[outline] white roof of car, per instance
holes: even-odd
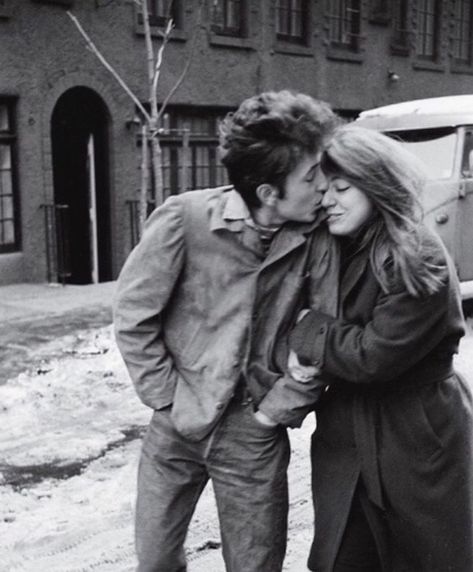
[[[407,101],[371,109],[361,112],[357,120],[362,125],[382,130],[395,130],[421,128],[429,128],[453,126],[473,123],[473,95],[456,95]]]
[[[457,95],[455,96],[449,96],[414,100],[401,102],[380,107],[364,111],[360,113],[360,118],[381,115],[399,115],[415,113],[416,114],[428,114],[473,113],[473,95]]]

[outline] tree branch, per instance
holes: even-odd
[[[146,120],[149,122],[151,118],[149,114],[139,100],[115,70],[108,62],[95,45],[85,31],[76,17],[69,11],[65,12],[73,22],[85,40],[89,49],[94,53],[104,66],[115,78],[120,85],[130,97],[141,112]]]
[[[201,24],[203,3],[202,1],[199,5],[198,13],[198,17],[189,46],[190,55],[186,62],[185,66],[176,82],[172,88],[164,99],[160,107],[158,115],[158,120],[160,119],[164,112],[168,103],[174,94],[181,85],[188,70],[192,61],[194,53],[194,47],[199,29]],[[153,134],[154,137],[157,134]]]
[[[167,44],[171,35],[172,31],[174,27],[173,20],[169,19],[163,36],[163,40],[158,52],[152,85],[152,96],[157,104],[153,110],[153,111],[157,119],[160,117],[158,113],[157,102],[157,91],[158,85],[161,69],[164,51]]]

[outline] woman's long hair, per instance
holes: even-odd
[[[383,290],[389,292],[398,285],[400,280],[411,295],[418,296],[435,293],[444,284],[447,272],[446,262],[438,263],[438,247],[422,239],[419,224],[422,218],[422,211],[418,197],[422,191],[425,183],[424,169],[413,155],[398,142],[378,132],[350,124],[337,128],[322,158],[322,169],[326,175],[341,177],[364,193],[372,202],[375,212],[367,227],[362,244],[371,243],[370,254],[371,264]]]

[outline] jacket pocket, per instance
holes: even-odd
[[[439,446],[445,448],[447,444],[447,433],[451,431],[451,427],[456,421],[456,417],[455,412],[457,404],[457,383],[455,375],[441,381],[422,387],[418,395],[418,398],[421,404],[425,422],[436,439]]]

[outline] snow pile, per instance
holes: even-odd
[[[57,347],[62,347],[62,356],[51,361],[42,361],[35,370],[21,375],[0,388],[0,478],[7,485],[0,488],[0,568],[5,571],[42,570],[65,572],[75,570],[132,570],[134,565],[132,517],[136,470],[140,441],[127,438],[133,429],[147,425],[151,412],[138,401],[115,344],[111,326],[78,336],[70,336],[56,341],[56,348],[48,348],[52,355],[58,355]]]
[[[146,424],[150,414],[137,398],[113,339],[111,326],[75,339],[75,349],[64,349],[64,357],[42,365],[36,371],[21,374],[18,378],[0,387],[0,421],[2,428],[0,435],[0,447],[2,462],[11,465],[29,465],[41,463],[66,463],[70,461],[96,457],[112,443],[124,438],[123,431],[133,426]]]

